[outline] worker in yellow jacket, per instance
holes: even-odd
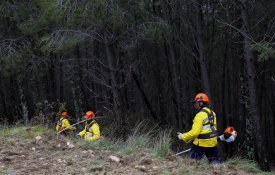
[[[205,154],[208,159],[210,163],[219,163],[220,159],[218,155],[217,146],[217,139],[218,135],[217,130],[217,125],[216,116],[215,112],[208,108],[206,104],[210,101],[209,100],[207,95],[203,93],[198,93],[200,94],[197,94],[194,101],[193,102],[197,113],[193,121],[192,129],[188,132],[181,134],[183,133],[178,133],[178,138],[186,142],[192,141],[193,139],[193,144],[191,150],[191,158],[197,159],[198,160],[202,158]]]
[[[66,134],[64,135],[71,133],[76,129],[75,127],[71,127],[69,120],[67,119],[68,117],[68,112],[66,111],[62,111],[61,116],[61,117],[58,121],[56,127],[56,131],[59,132],[66,128],[69,128],[67,129],[63,132],[60,133],[62,134]]]
[[[97,122],[93,119],[95,116],[95,115],[93,111],[87,111],[85,114],[84,118],[87,119],[92,119],[87,121],[86,120],[86,124],[84,129],[78,134],[80,137],[84,137],[84,139],[88,141],[92,141],[100,139],[100,128]]]

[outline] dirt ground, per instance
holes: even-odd
[[[7,138],[2,139],[0,148],[0,174],[32,175],[51,174],[73,174],[77,175],[82,174],[97,174],[112,175],[116,174],[139,175],[148,174],[152,175],[165,174],[229,174],[253,174],[253,172],[246,172],[233,165],[224,165],[210,166],[205,162],[196,162],[187,158],[177,157],[172,154],[168,155],[164,158],[157,158],[147,150],[143,150],[131,155],[125,155],[116,150],[110,150],[107,148],[99,145],[95,147],[82,141],[75,140],[71,140],[67,138],[50,133],[44,133],[36,136],[32,132],[32,128],[28,128],[23,131],[30,134],[9,134]]]

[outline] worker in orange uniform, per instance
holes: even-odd
[[[87,111],[85,114],[84,119],[87,119],[85,127],[78,135],[81,137],[85,137],[83,138],[88,141],[92,141],[100,139],[100,127],[98,123],[94,120],[95,115],[93,111]]]
[[[58,121],[56,126],[56,130],[57,132],[61,132],[61,134],[65,134],[66,135],[71,133],[76,129],[75,127],[71,127],[70,123],[68,119],[68,112],[66,111],[62,111],[61,116],[61,117]],[[63,132],[62,132],[65,128],[66,130]],[[67,128],[69,129],[66,129]]]
[[[217,144],[218,144],[217,140],[218,136],[217,129],[216,115],[214,111],[207,107],[209,100],[208,96],[204,93],[200,93],[195,96],[194,102],[193,100],[192,102],[194,103],[194,107],[196,111],[196,115],[194,118],[192,128],[189,132],[183,133],[178,133],[178,138],[186,142],[191,141],[193,140],[193,144],[191,148],[191,158],[199,160],[205,155],[210,163],[220,163],[220,159],[218,155]]]

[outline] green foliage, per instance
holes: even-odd
[[[62,20],[64,16],[64,9],[57,3],[59,2],[54,0],[51,0],[47,1],[33,1],[33,3],[31,3],[31,7],[26,7],[31,10],[32,14],[31,12],[28,16],[27,15],[28,19],[19,24],[18,27],[26,34],[31,34],[44,30],[50,30],[52,26],[60,26],[63,24]]]
[[[8,126],[2,126],[1,124],[0,129],[0,138],[4,138],[10,135],[11,133],[10,132],[10,128],[6,127]]]
[[[0,138],[5,139],[3,138],[12,137],[26,139],[30,139],[38,135],[40,135],[45,133],[49,133],[52,131],[40,125],[36,125],[38,126],[29,127],[21,126],[17,127],[13,127],[7,128],[8,127],[0,128]],[[12,139],[8,141],[9,144],[13,144],[14,140],[15,139]]]
[[[38,126],[28,127],[24,127],[26,126],[12,128],[11,133],[13,135],[21,136],[22,137],[31,138],[35,136],[40,135],[44,133],[50,132],[50,130],[40,125],[36,125]]]
[[[85,41],[85,37],[80,33],[74,33],[77,31],[58,31],[56,32],[51,34],[43,37],[41,39],[41,43],[40,41],[41,47],[41,51],[44,53],[59,52],[64,54],[70,50],[73,47],[84,42]]]
[[[264,62],[270,59],[270,58],[275,59],[275,49],[271,47],[268,43],[256,43],[251,45],[252,49],[258,52],[259,52],[258,57],[258,61],[260,62]]]
[[[160,44],[165,42],[167,38],[171,38],[170,37],[169,27],[165,24],[157,23],[153,24],[150,24],[144,31],[144,35],[145,39],[155,42]]]

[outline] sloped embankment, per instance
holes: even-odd
[[[74,174],[128,174],[181,174],[261,174],[254,164],[248,163],[244,163],[239,160],[226,163],[215,167],[207,164],[206,161],[196,162],[187,158],[175,157],[169,150],[165,150],[167,146],[165,142],[159,142],[153,145],[145,137],[135,136],[131,137],[125,142],[118,141],[113,143],[107,139],[103,139],[97,142],[87,143],[77,138],[57,136],[54,132],[40,126],[32,127],[2,128],[0,134],[1,143],[0,146],[0,174]]]

